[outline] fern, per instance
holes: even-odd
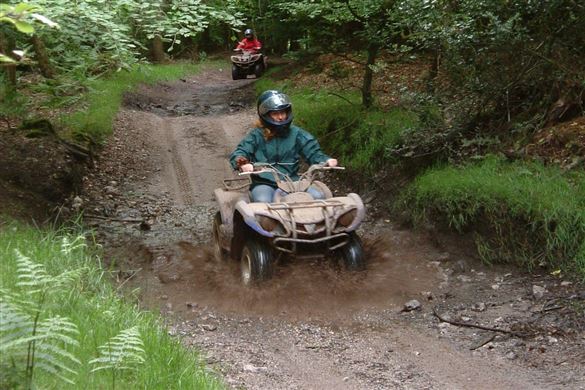
[[[16,286],[24,289],[19,293],[0,290],[0,347],[1,363],[4,368],[9,362],[24,373],[27,388],[32,388],[34,370],[38,368],[67,382],[73,384],[71,377],[77,374],[73,367],[81,363],[65,348],[79,345],[76,339],[79,333],[75,324],[65,317],[57,316],[43,318],[44,303],[48,294],[52,292],[60,292],[64,290],[59,288],[77,279],[81,271],[66,272],[56,276],[51,276],[43,265],[35,262],[15,249],[17,272],[17,281]]]
[[[49,291],[57,291],[60,286],[71,285],[74,281],[79,279],[82,269],[78,269],[65,272],[55,276],[49,274],[43,265],[35,262],[15,249],[16,259],[18,281],[15,286],[26,288],[29,295],[35,295],[39,293],[43,295]]]
[[[116,379],[116,372],[123,370],[135,370],[137,366],[145,362],[145,353],[143,344],[140,333],[137,327],[133,327],[122,331],[117,335],[113,337],[104,345],[98,347],[99,353],[99,357],[90,361],[89,364],[94,366],[91,372],[111,369],[112,373],[112,388],[115,389]]]
[[[96,367],[92,369],[92,372],[107,369],[119,370],[130,369],[135,369],[137,365],[145,362],[144,353],[145,355],[144,347],[139,330],[136,326],[122,331],[117,335],[113,337],[105,344],[98,347],[100,353],[99,357],[88,362]]]

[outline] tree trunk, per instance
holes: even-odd
[[[164,46],[162,38],[160,35],[156,35],[153,39],[152,44],[152,54],[153,62],[158,63],[164,63],[166,60],[166,58],[164,50]]]
[[[44,44],[42,40],[39,36],[35,34],[31,37],[32,42],[35,52],[38,65],[41,73],[44,77],[49,78],[53,78],[54,72],[50,64],[48,55]]]
[[[372,93],[373,69],[372,69],[377,57],[379,49],[379,45],[375,43],[369,43],[367,51],[367,59],[365,69],[363,82],[362,87],[362,105],[367,108],[371,106],[373,102]]]
[[[6,83],[8,88],[13,90],[16,89],[17,82],[16,73],[16,64],[5,63],[2,66],[6,75]],[[7,56],[11,57],[12,46],[7,39],[5,35],[0,32],[0,52]]]

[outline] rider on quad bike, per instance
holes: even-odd
[[[337,160],[328,156],[322,151],[318,142],[311,134],[299,127],[292,125],[293,118],[292,105],[288,96],[281,92],[274,90],[268,90],[260,95],[257,102],[257,108],[259,119],[257,126],[244,137],[230,156],[230,162],[233,168],[245,172],[250,172],[254,170],[253,163],[270,163],[293,180],[298,180],[299,161],[301,157],[310,165],[322,163],[331,167],[337,166]],[[275,194],[279,189],[272,174],[267,173],[252,176],[251,191],[251,200],[255,202],[272,202]],[[320,199],[324,196],[315,187],[310,187],[306,190],[316,199]]]
[[[232,76],[233,80],[244,79],[253,74],[257,78],[263,74],[267,66],[267,57],[261,53],[262,45],[260,41],[254,36],[253,30],[248,28],[244,33],[245,38],[237,44],[239,45],[233,50],[239,53],[231,56],[232,68]]]
[[[240,49],[244,50],[257,52],[261,50],[262,46],[261,42],[255,37],[252,29],[249,28],[244,31],[244,39],[238,43],[236,49]]]
[[[350,193],[345,196],[334,196],[331,190],[316,177],[321,171],[344,170],[337,166],[337,160],[325,154],[314,137],[302,128],[292,125],[293,116],[291,103],[287,95],[275,90],[269,90],[261,94],[257,103],[259,120],[256,126],[244,137],[230,156],[230,164],[238,173],[238,178],[224,179],[224,188],[217,188],[214,193],[219,209],[213,218],[213,230],[214,256],[218,261],[231,260],[239,261],[241,280],[245,286],[256,285],[270,279],[275,268],[281,261],[310,257],[339,259],[348,271],[360,271],[365,269],[365,255],[361,241],[356,231],[365,217],[365,207],[358,194]],[[299,175],[300,158],[312,165]]]

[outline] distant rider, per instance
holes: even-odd
[[[244,31],[244,39],[237,44],[236,50],[243,50],[257,52],[261,50],[262,46],[261,42],[256,38],[252,29],[249,28]]]

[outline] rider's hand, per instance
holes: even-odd
[[[252,164],[248,163],[241,166],[240,165],[240,170],[243,172],[253,172],[254,168]]]
[[[330,167],[335,167],[339,164],[338,163],[337,159],[335,159],[331,158],[326,161],[326,165]]]

